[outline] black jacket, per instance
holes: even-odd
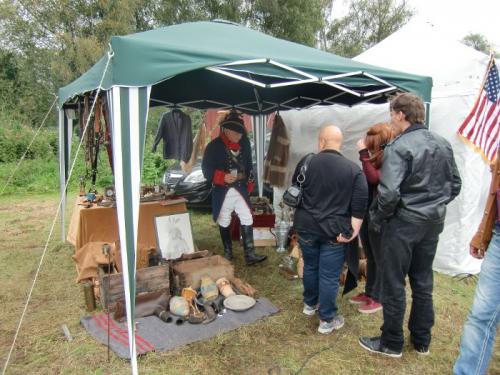
[[[306,178],[303,184],[303,197],[301,205],[297,208],[294,217],[294,228],[298,231],[312,233],[329,238],[336,238],[341,232],[347,237],[351,230],[351,218],[354,217],[362,219],[365,214],[368,196],[366,179],[359,166],[347,159],[338,152],[333,150],[324,150],[311,158],[306,173]],[[304,161],[303,158],[297,166],[293,178],[294,182]]]
[[[443,223],[446,212],[446,205],[450,202],[459,194],[461,187],[461,179],[454,158],[452,148],[448,141],[419,124],[412,124],[410,127],[388,144],[384,151],[384,156],[381,171],[380,183],[378,187],[377,206],[372,209],[370,217],[374,223],[380,225],[382,221],[396,215],[405,221],[415,223]]]
[[[160,141],[163,140],[163,159],[173,159],[188,162],[191,156],[193,147],[192,124],[190,116],[178,109],[175,109],[169,112],[164,113],[160,121],[155,139],[153,143],[152,151],[155,152]]]

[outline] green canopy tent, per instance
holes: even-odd
[[[275,38],[247,28],[224,21],[182,23],[181,24],[129,35],[111,37],[109,52],[81,77],[59,90],[60,156],[61,187],[63,191],[67,177],[71,119],[67,110],[86,93],[93,95],[102,90],[106,92],[110,105],[116,197],[124,276],[131,357],[133,374],[137,372],[136,356],[133,324],[135,285],[135,265],[140,181],[148,108],[155,106],[181,106],[201,109],[214,108],[234,108],[260,117],[259,127],[263,127],[262,115],[278,110],[337,104],[352,106],[363,102],[380,103],[386,102],[388,96],[398,91],[414,92],[429,103],[431,97],[432,79],[360,63],[312,48]],[[263,143],[261,137],[256,145],[263,156]]]

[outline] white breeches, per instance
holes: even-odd
[[[235,211],[239,218],[241,225],[253,225],[253,219],[250,208],[249,208],[247,203],[240,193],[234,188],[230,188],[227,192],[218,217],[217,222],[219,225],[226,228],[230,225],[232,212]]]

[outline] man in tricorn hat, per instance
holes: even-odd
[[[230,112],[220,123],[220,136],[216,138],[207,145],[202,163],[202,170],[205,178],[213,184],[212,197],[212,217],[218,223],[224,250],[224,257],[229,260],[233,260],[230,225],[232,212],[235,211],[239,218],[241,225],[241,230],[246,264],[250,265],[264,261],[267,257],[256,254],[254,249],[253,232],[253,219],[250,207],[249,193],[253,188],[251,148],[245,129],[243,121],[236,112]]]

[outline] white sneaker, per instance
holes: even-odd
[[[314,316],[318,309],[318,306],[310,306],[304,303],[303,314],[307,315],[308,316]]]
[[[345,321],[343,316],[341,315],[336,315],[331,322],[322,321],[321,320],[318,328],[318,332],[322,334],[328,334],[332,332],[334,330],[338,330],[344,326]]]

